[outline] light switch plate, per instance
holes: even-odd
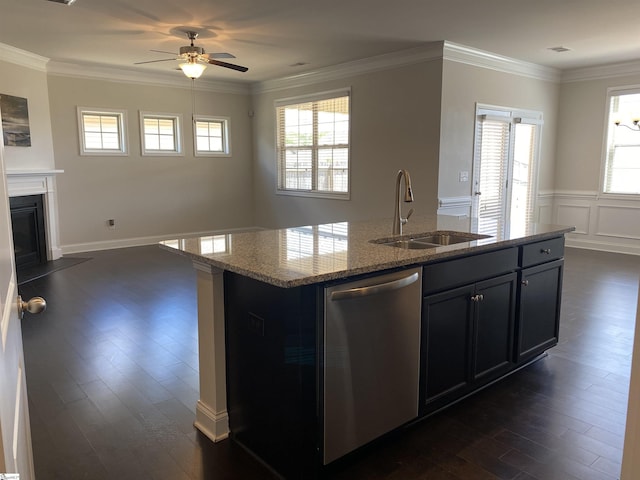
[[[459,174],[459,182],[465,182],[469,181],[469,172],[467,171],[460,171]]]

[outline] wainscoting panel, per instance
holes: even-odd
[[[552,223],[575,226],[575,232],[567,235],[567,246],[579,248],[640,255],[640,198],[603,196],[597,191],[555,191],[553,204],[554,214]]]
[[[576,227],[574,234],[580,234],[587,235],[589,232],[589,228],[591,213],[591,207],[588,205],[574,205],[564,204],[562,205],[558,205],[555,223],[562,225],[571,225]]]
[[[597,207],[597,215],[596,234],[599,235],[626,238],[640,240],[640,205],[636,207],[629,206],[613,205],[603,205]]]

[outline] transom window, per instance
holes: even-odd
[[[197,116],[195,120],[195,152],[196,156],[226,156],[230,155],[229,129],[229,119],[222,117],[213,118],[209,117]]]
[[[627,194],[640,195],[640,87],[634,89],[613,91],[609,95],[609,114],[607,143],[604,162],[603,187],[603,192],[613,194]]]
[[[340,198],[349,198],[350,107],[350,92],[349,89],[276,101],[277,129],[277,157],[278,179],[277,189],[279,193]]]
[[[181,116],[173,114],[159,114],[155,113],[141,112],[142,150],[143,155],[182,155],[181,134]]]
[[[127,151],[125,134],[126,130],[126,112],[124,111],[105,109],[94,109],[82,107],[78,107],[78,121],[80,137],[80,151],[81,155],[126,155]]]

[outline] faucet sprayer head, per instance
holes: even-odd
[[[405,195],[404,202],[408,203],[414,201],[411,184],[411,179],[408,171],[404,170],[403,169],[405,184]]]

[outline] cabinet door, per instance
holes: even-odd
[[[563,263],[563,259],[521,270],[520,297],[517,330],[518,339],[516,352],[518,361],[525,361],[532,358],[558,343]]]
[[[470,285],[425,297],[423,301],[423,367],[424,403],[429,404],[438,400],[444,401],[458,396],[469,386],[471,362],[470,353],[471,349],[472,317],[472,306],[471,297],[474,292],[474,286]]]
[[[488,380],[495,378],[509,370],[513,363],[513,348],[515,313],[516,285],[517,276],[515,272],[497,278],[478,283],[473,297],[475,308],[475,350],[473,370],[475,381]]]

